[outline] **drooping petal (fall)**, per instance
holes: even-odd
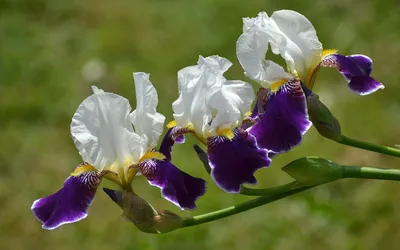
[[[169,201],[183,209],[192,210],[196,208],[196,200],[206,193],[206,183],[203,179],[194,177],[180,170],[168,160],[148,160],[139,164],[139,170],[148,180],[151,185],[158,187],[161,189],[162,196]]]
[[[261,168],[269,166],[271,162],[266,149],[262,149],[258,147],[255,137],[244,130],[240,129],[236,129],[232,141],[226,137],[222,136],[208,137],[208,156],[211,169],[211,175],[216,184],[226,192],[235,193],[239,192],[241,184],[256,184],[257,182],[254,176],[255,171]]]
[[[64,224],[73,223],[83,219],[87,217],[87,211],[93,200],[98,186],[100,184],[101,178],[98,172],[88,172],[76,177],[72,176],[68,177],[65,182],[63,188],[51,195],[34,201],[31,209],[35,217],[43,223],[42,227],[45,229],[52,230]]]
[[[369,57],[362,55],[357,55],[345,56],[338,54],[332,54],[323,58],[323,59],[320,65],[323,67],[332,67],[337,69],[344,77],[348,83],[348,86],[351,91],[360,95],[367,95],[384,88],[383,84],[370,77],[370,73],[372,72],[372,61]]]
[[[163,197],[183,209],[196,209],[195,201],[206,192],[206,182],[202,179],[190,176],[190,175],[180,170],[174,165],[171,163],[172,159],[171,154],[172,148],[175,143],[184,143],[184,134],[189,131],[185,128],[176,126],[169,129],[162,141],[159,152],[165,156],[165,160],[150,159],[139,163],[137,167],[141,174],[146,177],[151,185],[159,187]]]
[[[308,118],[306,100],[305,96],[301,88],[301,84],[299,80],[294,79],[281,86],[279,90],[275,92],[265,89],[266,103],[265,101],[264,113],[259,114],[260,121],[248,129],[249,133],[256,137],[258,144],[261,148],[265,148],[274,152],[275,153],[284,153],[300,143],[305,132],[310,128],[311,124]]]
[[[73,117],[71,125],[71,133],[75,144],[83,160],[99,170],[116,165],[120,166],[125,165],[129,165],[141,157],[147,149],[147,145],[146,141],[134,132],[129,116],[131,108],[127,99],[121,96],[112,93],[108,93],[93,87],[94,94],[85,99],[80,105]]]
[[[148,148],[153,148],[157,145],[159,137],[162,134],[165,117],[161,114],[156,111],[158,103],[158,96],[156,90],[152,84],[149,79],[150,75],[143,72],[138,72],[133,74],[135,84],[136,96],[136,108],[130,115],[133,124],[135,128],[135,132],[142,137],[144,137],[148,142]]]

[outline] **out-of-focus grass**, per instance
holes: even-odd
[[[176,72],[183,67],[196,63],[199,53],[204,56],[218,54],[231,60],[235,64],[226,75],[231,79],[245,79],[235,56],[235,43],[242,30],[241,17],[256,16],[259,11],[266,11],[270,14],[275,10],[285,8],[298,10],[312,21],[325,48],[338,48],[342,54],[363,53],[374,59],[373,76],[385,84],[386,89],[370,96],[360,97],[349,92],[342,77],[333,70],[325,69],[319,73],[316,91],[340,120],[347,135],[381,144],[393,145],[400,142],[400,86],[399,82],[400,54],[400,5],[395,1],[315,1],[311,0],[271,1],[249,0],[161,1],[138,0],[132,1],[106,1],[0,0],[0,249],[170,249],[398,249],[398,242],[400,214],[399,183],[390,182],[349,180],[333,183],[227,219],[162,235],[148,235],[140,232],[132,225],[120,219],[120,211],[100,190],[86,220],[72,225],[67,225],[53,231],[43,231],[29,210],[33,200],[57,190],[75,166],[81,161],[69,135],[69,122],[79,103],[91,93],[90,86],[94,84],[103,89],[123,95],[135,103],[131,72],[136,71],[151,72],[151,79],[159,93],[159,110],[171,120],[172,114],[170,103],[177,97]],[[289,153],[276,158],[271,168],[256,173],[262,187],[285,183],[289,179],[279,168],[300,156],[313,155],[329,158],[340,163],[397,168],[399,161],[393,158],[342,146],[322,138],[312,128],[301,146]],[[238,195],[224,194],[206,177],[209,182],[207,195],[200,199],[196,212],[183,212],[182,215],[198,214],[231,205],[247,199]],[[174,147],[174,163],[191,174],[205,177],[205,173],[190,146],[194,140],[189,139],[187,144]],[[159,190],[150,186],[139,177],[134,186],[135,190],[157,207],[182,213],[160,197]]]

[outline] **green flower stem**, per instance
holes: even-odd
[[[263,196],[243,203],[223,209],[197,216],[185,218],[182,227],[188,227],[206,223],[224,218],[233,215],[255,208],[272,202],[289,196],[306,190],[313,187],[300,187],[298,188],[289,190],[286,192],[279,193],[272,195]]]
[[[376,168],[368,167],[348,166],[343,166],[343,178],[355,178],[366,179],[387,180],[391,180],[400,181],[400,170],[396,169],[388,169]]]
[[[289,191],[297,188],[300,186],[301,186],[297,181],[293,181],[293,182],[279,186],[270,188],[259,189],[249,188],[242,186],[240,192],[240,194],[250,196],[260,196],[273,195],[277,193],[281,193]]]
[[[312,186],[302,186],[296,181],[293,182],[273,188],[267,189],[258,189],[242,188],[241,193],[244,193],[248,195],[263,195],[263,196],[240,204],[205,214],[192,217],[185,218],[182,227],[189,227],[217,220],[243,212],[278,200],[295,194],[325,183]],[[365,179],[388,180],[393,180],[400,181],[400,170],[394,169],[387,169],[367,167],[349,166],[343,166],[342,178],[356,178]]]
[[[384,146],[377,145],[372,143],[362,141],[350,138],[343,135],[342,135],[334,141],[346,145],[371,151],[380,153],[393,156],[400,157],[400,149]]]

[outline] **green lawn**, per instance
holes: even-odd
[[[216,54],[229,58],[234,65],[226,74],[227,78],[246,80],[235,55],[235,45],[242,28],[242,17],[255,16],[262,10],[270,14],[275,10],[286,8],[301,12],[313,23],[325,48],[337,48],[341,54],[365,54],[374,59],[373,76],[387,87],[370,96],[360,97],[349,92],[342,76],[333,69],[324,69],[319,73],[315,90],[338,118],[346,135],[380,144],[391,145],[400,144],[400,20],[399,16],[400,4],[394,0],[334,0],[288,0],[284,1],[236,0],[169,1],[165,0],[122,0],[118,1],[94,0],[71,1],[55,0],[0,0],[0,249],[35,249],[52,250],[83,249],[87,250],[126,249],[164,249],[181,250],[227,249],[231,250],[258,249],[398,249],[400,226],[400,183],[365,180],[343,180],[219,221],[162,235],[151,235],[140,232],[131,224],[121,219],[119,209],[100,189],[86,220],[51,231],[42,230],[40,224],[31,214],[30,207],[35,199],[47,195],[61,187],[64,180],[81,160],[69,134],[71,118],[77,107],[91,92],[91,85],[125,96],[135,105],[132,71],[143,71],[151,73],[151,79],[159,94],[159,111],[167,116],[168,122],[172,117],[171,103],[177,98],[177,70],[195,64],[199,55],[206,56]],[[323,138],[312,127],[301,146],[275,159],[271,167],[257,172],[260,187],[279,185],[291,180],[279,168],[299,157],[313,155],[331,159],[339,163],[350,165],[398,168],[399,159],[342,146]],[[168,209],[184,216],[199,214],[239,203],[248,198],[222,193],[206,175],[191,146],[195,141],[189,138],[186,144],[174,147],[174,163],[189,173],[206,178],[209,183],[207,194],[198,201],[198,211],[182,212],[160,197],[159,189],[150,186],[139,176],[133,188],[158,208]]]

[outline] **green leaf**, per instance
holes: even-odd
[[[306,157],[295,160],[281,169],[298,181],[301,185],[308,186],[313,186],[322,184],[334,181],[343,178],[343,167],[340,165],[328,160],[322,158],[314,157]]]

